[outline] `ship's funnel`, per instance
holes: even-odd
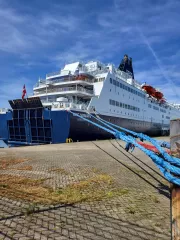
[[[127,54],[125,54],[124,57],[121,62],[118,68],[118,69],[127,73],[131,75],[134,80],[134,76],[132,62],[132,58],[129,58]]]

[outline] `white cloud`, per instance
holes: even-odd
[[[31,87],[32,81],[29,79],[25,78],[21,77],[22,78],[12,78],[10,81],[10,79],[2,81],[1,83],[0,98],[2,99],[6,98],[7,99],[12,99],[21,98],[23,85],[24,85],[25,83],[28,94],[32,93],[32,85]],[[1,105],[2,107],[2,102]]]
[[[63,41],[65,34],[69,35],[76,31],[80,23],[79,17],[68,15],[63,15],[59,11],[59,15],[47,12],[40,12],[37,18],[32,15],[28,14],[23,14],[14,9],[8,7],[3,4],[0,10],[0,30],[1,34],[0,43],[0,50],[2,51],[19,54],[31,53],[42,48],[47,50],[55,45]]]
[[[128,1],[116,0],[106,8],[102,8],[90,11],[84,11],[85,4],[83,5],[74,4],[68,5],[58,2],[57,6],[51,2],[51,9],[41,11],[37,14],[20,12],[18,8],[8,6],[4,1],[0,0],[0,30],[1,34],[0,43],[0,50],[17,56],[18,60],[13,66],[29,70],[36,65],[41,66],[44,64],[44,71],[49,63],[59,68],[66,63],[80,60],[85,61],[95,59],[105,62],[113,61],[118,65],[124,53],[132,54],[135,74],[135,79],[159,86],[166,86],[170,87],[173,81],[174,83],[179,81],[180,72],[179,67],[180,51],[172,54],[171,45],[164,45],[168,40],[171,44],[171,38],[179,36],[178,18],[180,2],[178,0],[161,2],[153,4],[149,1],[139,0],[135,1],[131,0]],[[10,87],[14,89],[13,97],[22,87],[22,82],[12,85],[4,84],[5,88]],[[137,25],[146,37],[145,40],[137,29]],[[168,89],[167,93],[172,99],[173,97]],[[43,76],[47,73],[43,71]],[[159,63],[159,69],[156,67]]]

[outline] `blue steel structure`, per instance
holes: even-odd
[[[29,99],[25,99],[23,100],[19,99],[12,101],[8,101],[13,109],[4,114],[0,114],[0,138],[7,139],[9,144],[17,146],[20,145],[49,144],[52,143],[61,143],[65,142],[69,135],[70,123],[70,115],[66,110],[58,111],[52,111],[49,109],[43,107],[41,102],[39,98],[33,98]]]

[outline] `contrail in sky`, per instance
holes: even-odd
[[[136,25],[136,28],[139,33],[141,38],[148,48],[150,52],[151,52],[157,63],[157,65],[159,68],[161,72],[161,73],[166,80],[172,87],[175,94],[177,98],[180,98],[180,97],[176,89],[176,86],[172,79],[167,76],[160,60],[156,53],[150,44],[147,38],[144,34],[142,30]],[[116,0],[114,0],[114,7],[117,12],[121,11],[119,9],[119,8],[118,4]]]
[[[156,53],[152,47],[151,46],[148,40],[143,33],[141,29],[137,26],[136,25],[137,30],[139,33],[142,39],[147,46],[150,51],[154,57],[161,72],[164,77],[167,81],[168,82],[173,85],[172,86],[172,87],[177,97],[179,98],[179,95],[176,90],[176,87],[172,79],[169,78],[166,74],[162,66],[162,64]]]

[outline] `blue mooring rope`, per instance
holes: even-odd
[[[109,125],[113,126],[129,133],[134,136],[144,140],[150,142],[157,148],[164,158],[172,164],[174,164],[180,166],[180,159],[177,159],[179,158],[168,156],[170,155],[166,152],[165,152],[163,148],[161,148],[163,144],[170,149],[170,144],[168,142],[155,140],[156,139],[151,138],[148,136],[142,133],[137,133],[127,129],[111,123],[103,119],[94,117],[93,115],[89,114],[90,116],[103,123],[107,123],[106,126],[111,127],[107,125]],[[116,132],[118,130],[114,128],[113,128]]]
[[[171,156],[166,152],[164,150],[159,144],[159,142],[142,133],[136,133],[130,130],[121,127],[111,123],[98,117],[98,118],[88,113],[90,117],[95,119],[97,121],[106,126],[107,127],[105,127],[86,118],[78,114],[71,111],[68,112],[72,113],[75,116],[80,118],[96,126],[113,135],[118,139],[120,139],[128,143],[132,143],[133,144],[141,150],[147,155],[151,158],[156,165],[163,174],[166,179],[170,182],[180,186],[180,178],[175,177],[170,173],[180,176],[180,168],[178,167],[177,166],[180,166],[180,159]],[[161,155],[162,156],[159,156],[153,152],[145,148],[139,144],[137,142],[135,138],[135,137],[139,137],[139,138],[152,143],[159,151]],[[118,128],[132,135],[134,136],[127,136],[124,132],[116,130]],[[176,166],[175,166],[170,164],[175,164]]]

